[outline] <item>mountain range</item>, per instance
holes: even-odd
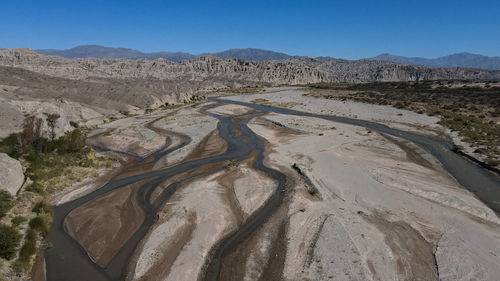
[[[431,67],[463,67],[484,69],[493,70],[500,70],[500,57],[490,57],[482,55],[464,52],[432,59],[417,57],[410,57],[398,56],[390,54],[382,54],[373,58],[369,58],[372,60],[387,61],[412,65],[421,65]]]
[[[274,85],[287,84],[292,85],[323,82],[359,82],[394,81],[447,80],[451,79],[494,80],[500,80],[500,71],[496,71],[467,68],[432,68],[424,66],[407,65],[384,61],[363,59],[359,60],[349,60],[329,58],[290,57],[286,59],[264,60],[250,60],[212,56],[202,56],[187,60],[183,60],[178,63],[163,59],[155,59],[93,58],[93,57],[74,59],[43,55],[28,49],[0,49],[0,65],[21,68],[43,74],[73,79],[85,79],[90,77],[123,78],[154,78],[164,80],[181,79],[187,81],[194,81],[217,77],[225,81],[245,81],[254,83],[270,83]],[[222,55],[231,56],[229,52],[222,52]],[[261,59],[266,54],[259,51]]]
[[[234,58],[255,61],[280,60],[288,59],[297,57],[283,53],[260,49],[253,48],[237,49],[231,49],[220,52],[212,53],[204,53],[196,55],[184,52],[157,52],[147,53],[132,49],[122,48],[105,47],[97,45],[84,45],[65,50],[47,49],[34,50],[39,53],[47,55],[56,56],[72,59],[81,58],[112,58],[135,59],[154,59],[161,58],[176,62],[184,60],[194,59],[203,56],[213,56],[221,58]],[[447,68],[454,67],[463,67],[484,69],[491,70],[500,70],[500,57],[490,57],[482,55],[463,52],[433,59],[417,57],[410,57],[398,56],[386,53],[367,59],[371,60],[386,61],[411,65],[419,65],[431,67],[443,67]]]
[[[81,58],[113,58],[136,59],[154,59],[161,58],[176,62],[192,59],[203,56],[213,56],[221,58],[237,58],[247,60],[259,61],[272,60],[280,60],[293,57],[283,53],[253,48],[239,49],[231,49],[220,52],[212,53],[204,53],[196,55],[184,52],[159,52],[145,53],[134,49],[105,47],[97,45],[83,45],[64,50],[46,49],[34,50],[39,53],[47,55],[56,56],[72,59]]]
[[[177,63],[166,59],[85,58],[73,59],[44,55],[28,49],[0,49],[0,136],[6,136],[21,127],[26,113],[60,112],[64,106],[66,120],[92,122],[93,115],[106,115],[121,112],[133,113],[148,109],[158,108],[163,105],[181,103],[198,98],[218,89],[261,86],[302,85],[311,83],[332,82],[417,81],[430,80],[475,80],[500,81],[500,71],[465,68],[432,68],[424,66],[408,65],[376,60],[349,60],[326,58],[292,57],[287,59],[259,61],[209,56],[202,56]],[[130,54],[128,50],[121,50],[121,56]],[[99,56],[110,56],[103,51]],[[222,55],[233,56],[229,51]],[[255,56],[250,50],[247,55]]]

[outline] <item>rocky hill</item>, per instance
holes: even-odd
[[[494,70],[500,70],[500,57],[490,57],[482,55],[468,53],[464,52],[465,53],[459,53],[432,59],[417,57],[411,57],[397,56],[389,54],[382,54],[370,59],[374,60],[395,62],[398,63],[414,65],[420,65],[432,67],[465,67]]]
[[[145,59],[130,60],[124,59],[103,59],[89,58],[72,60],[59,57],[42,55],[28,49],[2,49],[0,53],[0,65],[21,68],[46,75],[72,79],[86,79],[91,77],[136,79],[153,78],[172,81],[179,80],[187,82],[212,81],[218,80],[228,84],[239,80],[245,83],[269,83],[274,85],[285,84],[302,84],[322,82],[362,82],[385,81],[409,81],[451,79],[469,79],[496,80],[500,79],[500,71],[492,71],[463,68],[432,68],[420,66],[413,66],[387,62],[368,60],[359,60],[353,61],[329,58],[315,59],[305,57],[301,58],[293,58],[277,61],[248,61],[237,59],[226,59],[209,56],[202,57],[177,63],[162,59],[149,60]]]
[[[283,53],[260,49],[253,48],[231,49],[220,52],[212,53],[192,54],[184,52],[157,52],[147,53],[132,49],[107,47],[96,45],[83,45],[68,49],[63,50],[51,49],[45,49],[35,50],[35,52],[42,54],[67,58],[71,59],[86,58],[119,58],[136,60],[137,59],[148,59],[152,60],[162,58],[174,62],[180,62],[183,60],[190,60],[205,56],[212,56],[220,58],[229,58],[253,61],[284,60],[298,57]],[[366,60],[371,60],[393,62],[402,64],[426,66],[437,68],[446,68],[457,67],[476,68],[490,70],[500,70],[500,57],[492,57],[464,52],[432,59],[419,57],[407,57],[394,55],[385,53]],[[324,60],[324,57],[319,57],[318,60]]]
[[[283,53],[253,48],[246,48],[242,49],[230,49],[225,51],[214,53],[206,53],[199,56],[213,56],[221,58],[234,58],[246,60],[260,61],[273,60],[280,60],[292,58],[292,56]]]
[[[464,68],[432,68],[369,60],[360,60],[354,61],[326,58],[313,59],[305,57],[263,61],[249,61],[238,59],[229,59],[206,56],[177,63],[161,58],[153,60],[145,59],[99,59],[95,58],[73,59],[43,55],[28,49],[0,49],[0,138],[19,130],[26,115],[46,116],[51,113],[61,114],[61,121],[57,131],[61,133],[70,128],[70,121],[90,126],[121,114],[140,113],[166,104],[181,103],[216,89],[253,86],[301,85],[310,83],[329,82],[417,81],[422,80],[458,79],[500,80],[500,71],[492,71]]]
[[[283,53],[253,48],[237,49],[231,49],[215,53],[207,53],[196,55],[184,52],[161,52],[145,53],[137,50],[126,48],[121,48],[105,47],[97,45],[84,45],[65,50],[47,49],[34,50],[39,53],[47,55],[56,56],[72,59],[79,58],[113,58],[136,59],[154,59],[161,58],[175,62],[179,62],[183,60],[194,59],[203,56],[213,56],[221,58],[235,58],[247,60],[261,61],[266,60],[278,60],[290,58],[292,57]]]

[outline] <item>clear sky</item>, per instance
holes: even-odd
[[[374,56],[384,52],[408,56],[436,57],[464,51],[492,56],[500,56],[500,1],[425,0],[373,1],[303,1],[299,0],[277,1],[268,0],[230,1],[117,1],[75,0],[56,1],[46,0],[0,0],[0,48],[25,47],[35,49],[45,48],[64,49],[84,44],[97,44],[106,46],[132,48],[147,52],[156,51],[183,51],[192,53],[213,52],[227,49],[252,47],[279,51],[294,55],[342,57],[352,59]]]

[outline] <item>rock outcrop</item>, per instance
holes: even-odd
[[[177,63],[163,59],[98,59],[94,58],[74,59],[43,55],[28,49],[0,49],[0,116],[4,122],[0,122],[0,138],[18,130],[25,115],[58,111],[61,116],[59,134],[69,129],[69,121],[90,125],[98,123],[111,115],[136,113],[149,108],[157,108],[164,104],[181,103],[191,100],[193,96],[204,95],[209,91],[222,88],[235,88],[249,86],[299,85],[322,82],[417,81],[422,80],[457,79],[500,80],[500,71],[492,71],[462,68],[435,68],[405,65],[389,62],[366,60],[353,61],[328,58],[311,59],[306,57],[264,61],[247,61],[239,59],[227,59],[210,56],[206,56]]]
[[[150,60],[146,59],[129,60],[125,59],[99,59],[91,58],[70,60],[65,58],[42,55],[28,49],[2,49],[0,53],[0,65],[21,68],[48,75],[74,79],[83,79],[91,77],[112,78],[152,78],[168,80],[200,81],[217,78],[227,82],[238,80],[257,83],[286,84],[301,84],[321,82],[361,82],[384,81],[407,81],[449,79],[484,79],[489,80],[500,79],[500,71],[492,71],[462,68],[432,68],[421,66],[402,65],[397,63],[366,60],[358,60],[352,61],[339,59],[325,58],[314,59],[305,57],[276,61],[248,61],[237,59],[226,59],[209,56],[183,61],[176,63],[163,59]]]
[[[15,196],[20,188],[22,187],[24,180],[24,176],[23,169],[19,161],[10,157],[4,153],[0,153],[0,190],[4,190],[8,192],[12,195]]]

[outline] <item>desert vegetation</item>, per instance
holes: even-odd
[[[18,230],[14,227],[9,226],[4,224],[0,224],[0,257],[7,260],[11,260],[15,256],[19,243],[20,243],[21,235]]]
[[[253,94],[258,93],[263,91],[263,87],[259,86],[250,87],[252,86],[248,87],[230,88],[219,89],[212,91],[207,92],[207,95],[215,95],[219,96],[223,95],[240,94]]]
[[[311,91],[306,95],[331,99],[349,99],[362,102],[384,105],[390,105],[395,107],[433,116],[437,116],[441,119],[440,124],[447,128],[458,133],[462,139],[476,148],[475,152],[485,156],[485,163],[495,166],[500,164],[500,85],[495,82],[457,81],[423,81],[421,82],[385,82],[354,84],[344,83],[334,84],[324,83],[308,85]]]
[[[55,125],[59,116],[58,114],[46,114],[44,119],[33,116],[27,116],[24,121],[22,131],[11,135],[0,141],[0,151],[20,161],[25,169],[26,183],[16,197],[5,191],[0,191],[0,258],[10,261],[11,269],[19,274],[30,272],[34,256],[42,249],[47,246],[45,240],[51,226],[53,213],[51,206],[45,203],[50,195],[70,185],[83,180],[83,178],[95,176],[97,169],[111,166],[112,161],[104,157],[96,157],[91,148],[85,144],[87,130],[83,128],[75,128],[56,138]],[[42,133],[43,122],[47,122],[48,132]]]
[[[256,104],[267,106],[279,107],[284,108],[292,108],[297,105],[299,104],[299,103],[291,101],[289,102],[272,102],[266,99],[261,98],[257,98],[257,99],[252,100],[249,102]]]
[[[36,215],[29,222],[27,231],[24,237],[24,242],[19,251],[19,255],[13,265],[14,270],[17,272],[28,272],[31,268],[31,262],[32,258],[37,252],[39,248],[47,246],[44,241],[50,229],[52,222],[53,212],[51,206],[41,201],[34,206],[32,210]]]

